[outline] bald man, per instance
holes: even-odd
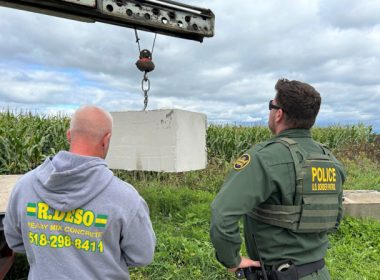
[[[85,156],[93,156],[105,159],[108,149],[111,137],[113,120],[111,115],[107,112],[95,106],[86,106],[77,110],[73,116],[70,123],[70,128],[67,132],[67,137],[70,144],[70,152]]]
[[[4,223],[4,230],[7,243],[15,252],[26,253],[30,268],[28,279],[56,279],[101,279],[124,280],[129,279],[128,266],[145,266],[152,262],[156,239],[152,228],[147,205],[143,199],[132,186],[116,178],[108,168],[105,161],[112,133],[112,116],[107,112],[95,106],[84,106],[76,111],[72,118],[67,135],[71,151],[61,151],[53,157],[47,158],[43,164],[23,176],[15,186],[10,197]]]

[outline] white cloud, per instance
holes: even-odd
[[[380,2],[376,0],[368,0],[364,1],[348,0],[333,1],[327,0],[320,0],[319,3],[320,10],[322,19],[331,24],[336,26],[340,28],[370,28],[375,25],[379,25]]]
[[[229,65],[223,67],[212,69],[206,69],[201,71],[201,75],[206,76],[203,78],[208,79],[222,79],[227,77],[235,73],[237,66],[233,65]]]
[[[278,78],[296,79],[311,83],[322,94],[323,102],[317,123],[356,123],[360,121],[374,125],[380,133],[379,110],[377,106],[380,102],[380,81],[377,76],[380,65],[380,38],[379,1],[372,0],[364,1],[345,0],[339,1],[317,0],[263,1],[242,0],[235,2],[213,0],[209,1],[193,0],[188,3],[209,8],[216,14],[215,38],[206,38],[202,44],[192,41],[158,35],[154,52],[155,71],[149,74],[151,84],[148,109],[169,108],[178,108],[207,113],[209,121],[224,122],[250,122],[267,124],[267,102],[275,95],[274,86]],[[71,112],[81,104],[88,103],[100,105],[111,111],[124,110],[141,110],[143,103],[141,84],[142,74],[134,65],[138,57],[138,50],[133,30],[105,24],[89,24],[4,8],[0,7],[0,108],[9,107],[36,110],[50,113],[57,111]],[[141,47],[151,49],[154,33],[139,32]]]

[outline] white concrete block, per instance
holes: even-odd
[[[113,134],[111,140],[110,148],[106,160],[111,169],[136,170],[174,172],[180,172],[194,170],[205,169],[207,162],[206,137],[206,115],[177,109],[169,109],[167,110],[137,111],[117,112],[111,112],[114,119]]]
[[[344,193],[343,207],[344,211],[344,215],[360,218],[370,217],[375,219],[380,220],[380,191],[372,190],[345,190]]]
[[[0,214],[5,213],[7,207],[10,194],[13,188],[16,183],[22,176],[23,175],[0,175]]]

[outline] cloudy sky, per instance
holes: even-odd
[[[267,102],[275,95],[274,86],[279,78],[295,79],[310,83],[321,93],[323,102],[316,125],[366,123],[380,133],[380,0],[286,0],[241,0],[233,1],[211,0],[205,1],[193,0],[186,3],[212,9],[216,16],[215,37],[205,39],[203,43],[158,35],[154,52],[155,71],[150,74],[151,86],[148,109],[176,108],[206,113],[209,121],[220,123],[230,122],[266,125],[268,113]],[[142,75],[135,66],[138,55],[138,48],[135,42],[134,30],[100,23],[84,23],[0,7],[0,109],[25,110],[42,113],[72,112],[82,104],[96,104],[110,111],[141,110],[143,105],[141,86]],[[139,32],[141,47],[151,49],[154,33]]]

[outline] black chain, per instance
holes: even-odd
[[[143,111],[145,111],[147,107],[148,103],[148,92],[150,89],[150,80],[148,79],[147,72],[145,72],[142,80],[141,87],[142,85],[142,90],[144,93],[144,106]]]

